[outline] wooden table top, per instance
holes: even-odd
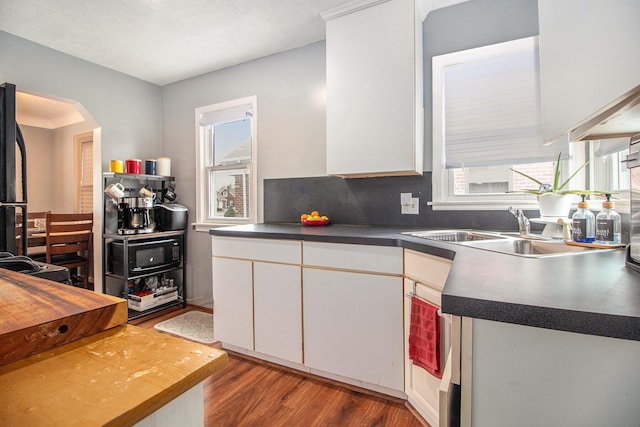
[[[3,425],[87,426],[92,425],[131,425],[141,420],[205,379],[227,362],[227,353],[201,344],[130,325],[122,325],[105,331],[0,367],[0,419]]]
[[[13,362],[23,358],[126,323],[128,314],[126,300],[119,298],[8,270],[0,269],[0,345],[0,365]]]

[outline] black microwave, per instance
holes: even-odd
[[[166,239],[156,239],[150,240],[130,241],[126,247],[127,251],[126,260],[125,257],[125,242],[117,241],[112,242],[111,249],[111,267],[112,273],[124,276],[126,267],[127,276],[130,277],[159,272],[167,269],[181,266],[183,250],[181,238],[170,238]]]

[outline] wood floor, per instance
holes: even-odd
[[[427,426],[405,406],[403,401],[370,394],[359,390],[352,390],[331,382],[235,354],[230,352],[227,364],[204,382],[205,416],[205,426],[395,426]],[[170,309],[153,318],[141,318],[130,323],[150,329],[157,323],[191,310],[208,310],[195,306],[189,306],[185,309],[181,308]],[[217,342],[212,347],[221,348]]]

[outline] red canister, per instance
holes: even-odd
[[[125,162],[125,169],[126,173],[133,174],[141,174],[142,165],[142,161],[138,159],[127,159]]]

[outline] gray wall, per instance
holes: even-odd
[[[154,157],[162,155],[162,92],[160,87],[42,46],[4,32],[0,31],[0,83],[7,82],[15,84],[18,90],[33,94],[77,102],[90,127],[101,128],[94,142],[94,155],[102,166],[93,168],[107,170],[109,159],[142,158]],[[95,205],[94,216],[96,227],[94,246],[94,273],[97,278],[101,278],[101,234],[102,214],[100,193],[96,192],[94,196]],[[101,188],[100,173],[95,173],[94,188]],[[100,291],[100,281],[95,288]]]
[[[539,35],[537,0],[473,0],[433,11],[428,14],[423,24],[424,92],[425,115],[424,120],[425,135],[424,166],[425,170],[432,170],[432,58],[439,55],[532,36]]]
[[[162,155],[162,130],[161,126],[162,92],[160,87],[28,41],[5,32],[0,31],[0,83],[7,82],[15,84],[18,90],[41,95],[76,101],[82,105],[95,121],[96,125],[102,128],[102,164],[104,170],[108,170],[108,159],[143,158]]]
[[[172,158],[172,172],[176,177],[178,202],[187,206],[190,212],[190,221],[195,221],[196,196],[195,191],[196,169],[195,146],[195,108],[252,95],[257,96],[259,211],[259,222],[263,219],[262,181],[267,178],[318,176],[326,175],[325,138],[325,46],[323,41],[311,45],[260,59],[163,87],[163,123],[165,154]],[[190,231],[188,247],[189,298],[196,298],[192,302],[199,305],[212,305],[211,252],[210,236],[205,232]]]

